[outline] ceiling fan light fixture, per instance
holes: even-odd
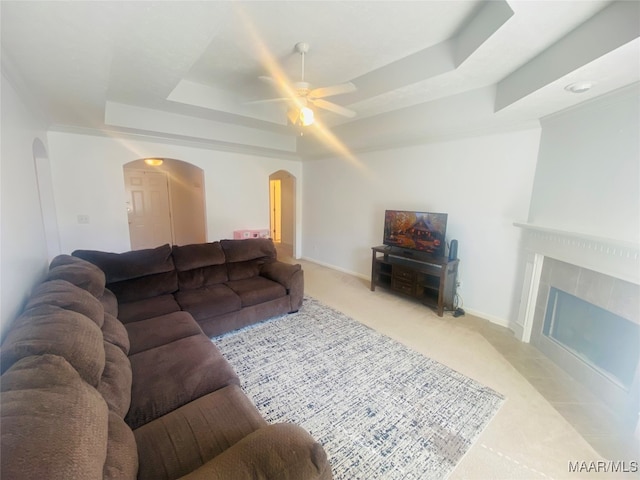
[[[308,126],[313,124],[314,122],[314,113],[312,109],[308,107],[302,107],[300,110],[299,119],[300,117],[300,122],[302,126]]]
[[[312,107],[324,110],[349,118],[356,116],[356,112],[335,103],[325,100],[328,97],[354,92],[358,89],[353,83],[349,82],[319,88],[315,88],[305,80],[305,55],[309,50],[309,44],[305,42],[300,42],[294,46],[301,58],[301,70],[300,81],[289,84],[282,79],[264,76],[259,77],[262,81],[267,81],[273,85],[279,86],[283,96],[275,98],[270,98],[263,100],[254,100],[246,103],[252,104],[282,102],[288,102],[291,106],[285,111],[290,124],[298,128],[313,125],[315,121],[315,111]]]
[[[147,158],[145,159],[144,160],[145,164],[149,165],[150,166],[159,166],[163,164],[163,160],[158,158]]]

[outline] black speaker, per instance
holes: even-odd
[[[456,239],[452,239],[450,243],[449,251],[449,255],[448,257],[449,261],[453,261],[457,258],[458,242]]]

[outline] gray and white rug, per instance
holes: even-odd
[[[293,422],[305,428],[326,450],[336,479],[437,479],[446,478],[501,406],[504,397],[490,389],[436,361],[424,356],[307,296],[299,312],[269,320],[213,339],[239,375],[244,389],[268,422]]]

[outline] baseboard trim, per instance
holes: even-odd
[[[364,280],[370,281],[370,276],[366,275],[356,272],[345,269],[340,267],[305,256],[301,256],[300,259],[334,270],[360,278]]]
[[[513,331],[508,320],[476,310],[468,307],[464,307],[465,311],[470,314],[474,316],[488,321],[492,323],[509,329]]]
[[[479,311],[465,306],[463,307],[466,312],[474,316],[488,321],[499,326],[507,328],[513,331],[509,321],[505,319]],[[340,267],[305,256],[303,256],[299,259],[312,263],[334,270],[360,278],[367,281],[371,280],[370,276],[351,271]]]

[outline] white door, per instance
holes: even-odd
[[[167,243],[173,243],[167,175],[163,172],[147,171],[142,170],[124,169],[126,191],[128,198],[127,207],[131,246],[132,249],[152,248]]]

